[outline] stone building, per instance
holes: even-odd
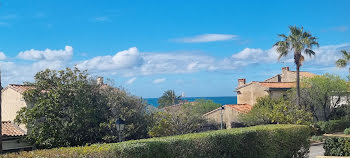
[[[257,98],[263,97],[265,96],[269,96],[273,98],[279,98],[284,96],[286,91],[296,86],[296,71],[290,71],[288,67],[283,67],[281,73],[274,76],[263,81],[253,81],[247,84],[245,78],[241,79],[238,79],[238,85],[235,92],[237,92],[237,104],[232,105],[224,105],[224,108],[222,112],[223,116],[223,121],[226,125],[226,128],[231,128],[231,124],[234,122],[238,122],[238,115],[242,113],[246,113],[250,111],[256,102]],[[220,124],[221,120],[221,108],[209,112],[203,115],[206,119],[214,121]],[[300,72],[300,78],[311,77],[315,76],[315,74],[308,72]]]
[[[296,71],[291,71],[290,72],[289,67],[283,67],[282,69],[282,73],[276,75],[261,82],[257,81],[253,81],[249,83],[246,83],[246,79],[238,79],[238,87],[236,88],[237,96],[237,103],[240,104],[246,104],[253,105],[256,103],[256,99],[260,97],[266,96],[268,95],[273,98],[278,98],[283,96],[286,91],[296,86]],[[311,77],[315,76],[317,74],[315,74],[308,72],[300,72],[300,78]]]

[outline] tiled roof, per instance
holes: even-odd
[[[32,86],[24,85],[10,84],[9,84],[4,90],[8,88],[10,88],[20,93],[23,93],[27,90],[35,88]]]
[[[240,113],[248,113],[252,108],[252,106],[248,104],[225,104],[227,105],[222,105],[226,108],[230,108]],[[206,116],[210,114],[215,112],[216,111],[221,109],[223,107],[218,107],[220,108],[215,109],[204,114],[202,115],[205,116]]]
[[[228,107],[234,109],[234,110],[239,112],[242,113],[248,113],[252,108],[252,106],[248,104],[228,104],[230,105],[225,105],[223,106]]]
[[[2,135],[5,136],[22,136],[26,135],[25,131],[23,130],[18,126],[12,123],[10,122],[12,121],[2,121]]]
[[[269,88],[291,88],[296,86],[296,82],[258,82],[258,84],[260,84],[262,86]]]
[[[300,72],[300,74],[298,75],[305,77],[313,77],[317,75],[309,72]]]

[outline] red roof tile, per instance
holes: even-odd
[[[223,105],[226,107],[234,109],[236,111],[237,111],[241,113],[248,113],[252,108],[252,106],[248,104],[229,104],[227,105]]]
[[[10,84],[9,84],[4,90],[8,88],[10,88],[20,93],[23,93],[27,90],[35,88],[32,86],[24,85]]]
[[[3,121],[2,124],[2,135],[5,136],[22,136],[26,135],[26,132],[23,130],[18,126],[12,123],[10,122],[12,121]]]

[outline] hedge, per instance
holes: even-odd
[[[326,138],[325,143],[323,147],[325,150],[325,156],[350,156],[350,137],[342,137],[332,136]]]
[[[97,144],[89,146],[79,147],[70,147],[15,153],[3,155],[2,157],[121,157],[159,158],[188,157],[218,157],[253,158],[257,157],[261,158],[288,157],[301,157],[308,153],[310,142],[309,144],[310,129],[308,126],[296,125],[263,125],[243,128],[238,128],[182,135],[136,140],[119,143],[103,144]]]
[[[326,133],[343,132],[346,128],[350,127],[350,120],[331,120],[324,122],[325,121],[321,121],[316,124],[320,127],[321,131]]]

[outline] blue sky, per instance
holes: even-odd
[[[114,80],[116,86],[121,86],[133,94],[144,97],[159,97],[165,90],[174,89],[179,95],[183,92],[188,96],[233,96],[238,78],[247,78],[247,82],[263,80],[280,72],[282,66],[290,66],[291,70],[295,69],[290,56],[278,61],[276,51],[271,47],[278,39],[277,34],[283,33],[287,34],[289,25],[303,26],[307,30],[319,38],[320,48],[316,49],[317,55],[304,63],[302,70],[309,71],[319,74],[332,73],[345,77],[348,69],[337,69],[334,64],[335,60],[341,56],[340,49],[350,50],[350,15],[348,11],[349,1],[344,0],[272,1],[181,1],[137,1],[103,0],[99,1],[81,0],[70,1],[66,0],[38,0],[34,1],[20,0],[5,0],[0,2],[0,61],[3,74],[3,80],[5,84],[32,81],[35,73],[46,68],[59,69],[76,65],[80,68],[89,70],[91,76],[103,76]]]

